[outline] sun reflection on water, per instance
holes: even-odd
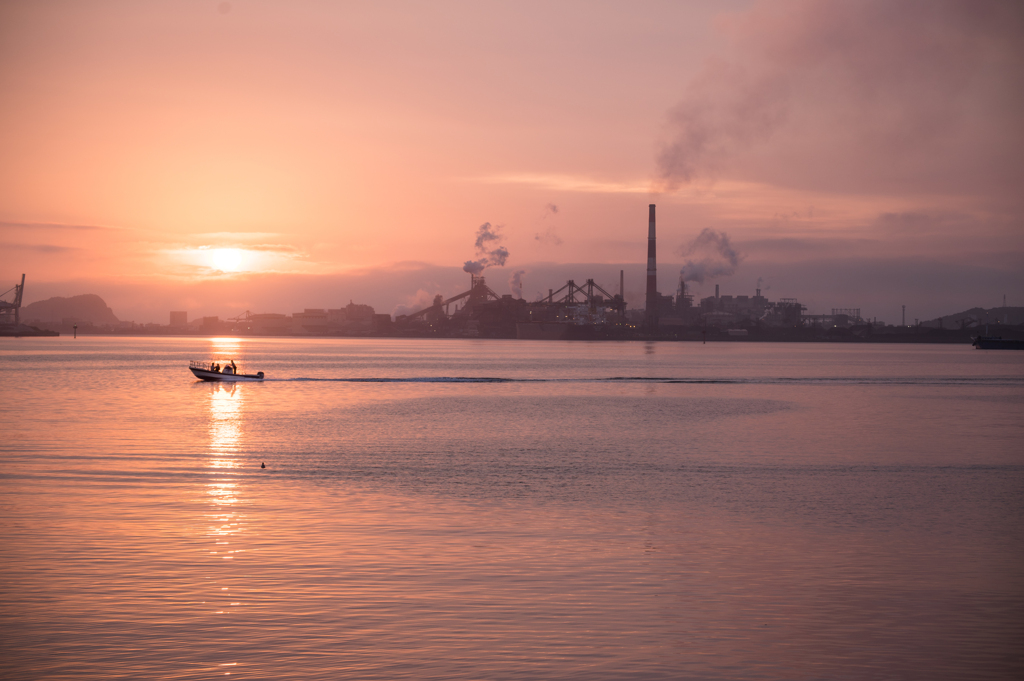
[[[214,383],[210,385],[209,398],[209,459],[206,467],[214,472],[226,473],[240,466],[238,459],[244,440],[243,417],[245,402],[244,390],[240,389],[237,384]],[[238,503],[238,484],[234,479],[214,477],[207,485],[207,494],[215,505],[222,507]],[[223,534],[219,529],[211,534]]]
[[[217,590],[212,594],[208,594],[202,602],[211,608],[209,614],[219,619],[232,617],[243,604],[231,590],[235,583],[236,560],[245,552],[239,542],[245,526],[245,517],[241,483],[237,476],[241,471],[241,456],[244,449],[246,396],[244,387],[234,383],[211,383],[208,387],[208,457],[205,469],[211,474],[205,488],[209,511],[205,515],[207,526],[205,533],[209,546],[203,549],[213,563],[209,564],[208,588]],[[213,360],[223,363],[239,357],[241,342],[237,339],[212,339]],[[218,664],[220,668],[237,666],[229,659]]]
[[[244,404],[244,394],[235,383],[215,383],[210,385],[210,453],[216,457],[208,464],[213,468],[235,468],[237,464],[232,457],[238,453],[243,440],[242,415]]]

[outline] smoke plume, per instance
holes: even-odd
[[[415,295],[407,298],[405,302],[399,304],[394,307],[391,314],[395,317],[412,314],[425,308],[431,306],[431,294],[426,290],[420,288]]]
[[[699,178],[710,179],[723,170],[726,160],[736,153],[768,139],[787,118],[789,103],[789,87],[783,79],[764,75],[753,76],[744,69],[731,64],[713,63],[707,66],[704,74],[691,84],[687,96],[667,114],[674,136],[658,153],[655,191],[672,191]]]
[[[535,240],[546,245],[561,245],[563,241],[556,232],[556,228],[554,224],[548,224],[544,231],[535,233]],[[544,211],[540,219],[543,221],[550,217],[558,215],[559,209],[556,204],[550,203],[545,206]]]
[[[522,276],[527,272],[524,270],[517,270],[512,273],[509,280],[510,291],[513,296],[520,299],[522,298],[523,285]]]
[[[682,281],[702,283],[706,280],[734,274],[743,257],[732,245],[727,234],[706,227],[697,237],[686,246],[680,249],[679,254],[688,258],[680,273]]]
[[[483,259],[478,261],[466,261],[464,264],[463,270],[474,275],[480,275],[486,267],[488,263],[486,259]]]
[[[1024,14],[1022,3],[969,0],[860,0],[851,3],[828,0],[774,0],[752,3],[718,25],[727,41],[718,55],[708,59],[667,115],[663,141],[657,157],[653,191],[673,191],[690,182],[711,182],[721,177],[817,189],[830,187],[844,190],[938,192],[971,190],[1016,199],[1024,173],[1020,162],[1006,163],[1001,159],[1020,159],[1024,143],[1019,124],[1024,110],[1023,51],[1020,40]]]
[[[510,255],[506,247],[500,245],[503,238],[500,225],[492,227],[491,223],[487,222],[478,227],[475,243],[476,253],[479,259],[464,262],[463,270],[474,275],[480,275],[487,266],[503,266]],[[490,248],[493,244],[494,248]]]

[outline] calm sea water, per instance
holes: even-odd
[[[451,340],[134,339],[62,338],[0,341],[0,677],[12,679],[281,679],[1020,679],[1024,667],[1024,353],[940,346],[642,343],[564,343]],[[230,359],[269,378],[261,384],[214,385],[196,382],[187,371],[188,359]]]

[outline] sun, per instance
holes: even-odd
[[[240,270],[242,263],[242,250],[234,248],[219,248],[210,250],[208,254],[209,263],[212,268],[218,270],[225,272],[234,272]]]

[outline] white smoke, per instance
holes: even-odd
[[[743,257],[732,245],[727,234],[706,227],[695,239],[679,251],[680,255],[690,258],[684,265],[680,273],[681,280],[702,283],[706,280],[734,274]]]
[[[415,295],[407,298],[405,303],[397,305],[392,312],[393,317],[412,314],[432,305],[433,296],[427,291],[421,288],[417,291]]]
[[[510,293],[516,298],[522,299],[523,285],[522,276],[527,273],[525,270],[517,270],[512,273],[509,280]]]

